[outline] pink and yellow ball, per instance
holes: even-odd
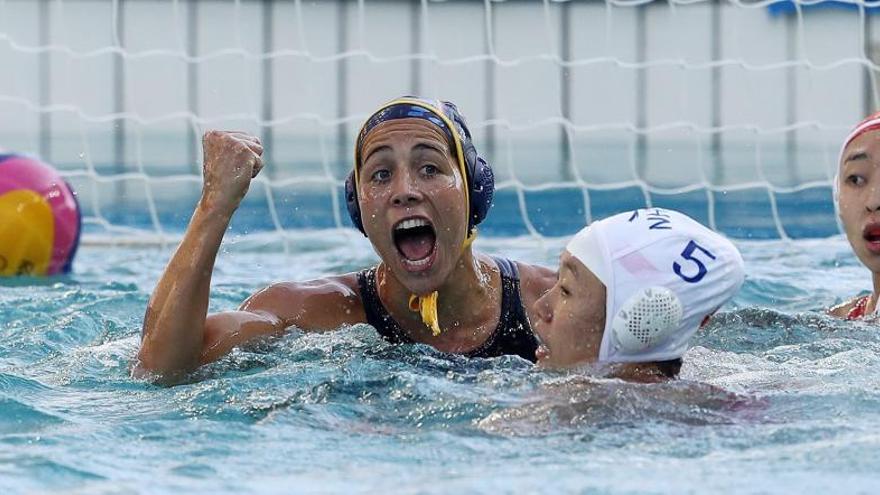
[[[81,215],[74,193],[70,187],[52,167],[31,157],[0,153],[0,276],[29,275],[52,275],[69,272],[79,241],[81,226]]]

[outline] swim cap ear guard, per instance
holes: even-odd
[[[345,182],[345,196],[348,213],[353,225],[366,236],[362,221],[356,187],[355,171],[359,164],[359,151],[363,138],[369,130],[382,122],[399,118],[425,118],[422,113],[426,110],[437,115],[442,115],[454,124],[452,129],[446,129],[444,125],[440,125],[452,140],[450,144],[455,155],[456,142],[461,146],[469,200],[468,234],[485,219],[491,206],[494,195],[494,174],[491,167],[478,153],[472,141],[471,135],[464,119],[455,105],[449,102],[436,102],[410,97],[405,97],[393,101],[373,114],[364,125],[356,145],[355,162],[353,170],[349,173]],[[438,120],[434,117],[425,119],[437,124]]]
[[[611,323],[612,337],[615,345],[627,354],[631,355],[647,351],[665,339],[680,326],[683,315],[683,306],[676,293],[664,286],[657,286],[640,289],[623,303],[618,312],[614,315]]]
[[[348,175],[345,182],[345,195],[347,210],[353,226],[366,236],[362,221],[357,195],[357,192],[354,183],[354,169]]]

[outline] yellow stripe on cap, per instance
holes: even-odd
[[[357,136],[361,133],[372,116],[390,107],[401,104],[407,104],[427,109],[439,117],[450,130],[453,137],[456,157],[462,177],[465,182],[466,210],[466,218],[469,220],[470,215],[469,198],[468,176],[461,142],[462,138],[459,134],[457,126],[452,122],[442,110],[442,108],[434,106],[423,100],[410,98],[398,98],[386,104],[371,114],[370,118],[366,119],[364,123],[359,130]],[[358,164],[360,153],[357,143],[354,152],[354,171],[355,191],[358,191],[359,183],[359,173]]]

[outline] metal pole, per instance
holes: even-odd
[[[723,142],[721,132],[717,129],[721,127],[723,121],[721,100],[722,96],[722,80],[721,67],[716,65],[711,68],[711,124],[713,131],[711,135],[710,152],[711,163],[714,163],[712,178],[714,185],[722,184],[725,179],[725,168],[723,158]],[[722,3],[717,0],[712,2],[711,13],[712,36],[711,45],[711,58],[715,63],[722,59]]]
[[[126,157],[126,123],[124,118],[118,117],[115,121],[113,130],[114,148],[114,166],[116,174],[122,174],[127,170]],[[125,60],[124,53],[119,53],[114,59],[114,69],[113,78],[114,90],[113,94],[114,100],[114,113],[123,114],[125,110]],[[124,0],[117,0],[116,19],[116,37],[118,48],[123,49],[125,45],[124,6]],[[126,194],[125,181],[115,181],[115,188],[116,198],[115,205],[124,205]]]
[[[639,179],[643,179],[646,175],[647,165],[647,146],[646,137],[643,131],[647,125],[647,70],[643,65],[646,61],[646,12],[648,5],[637,6],[636,15],[636,62],[641,65],[636,71],[636,125],[637,129],[636,140],[636,172]]]
[[[348,111],[347,91],[348,75],[348,57],[339,57],[337,64],[337,91],[338,117],[341,119],[345,117]],[[347,51],[349,42],[347,25],[348,9],[347,0],[339,0],[337,4],[337,52],[342,53]],[[337,128],[337,169],[347,170],[347,165],[350,155],[346,146],[348,130],[346,122],[340,122]]]
[[[575,177],[571,151],[571,141],[567,126],[571,121],[571,83],[572,75],[571,70],[566,64],[572,60],[571,33],[571,2],[567,2],[561,5],[560,32],[560,46],[561,52],[560,56],[562,63],[560,67],[560,96],[561,114],[564,120],[560,130],[560,178],[565,181],[573,181]]]
[[[265,163],[274,164],[274,127],[267,123],[274,119],[273,106],[274,76],[273,58],[267,55],[274,51],[274,32],[273,28],[274,6],[274,0],[264,0],[262,14],[262,47],[263,57],[261,66],[262,74],[262,100],[261,119],[264,123],[261,127],[261,138],[264,149],[263,159]],[[276,173],[278,168],[272,166],[265,168],[270,180]]]
[[[485,113],[487,121],[496,118],[496,101],[495,90],[496,70],[494,56],[494,46],[495,42],[493,29],[495,18],[494,10],[492,9],[491,2],[487,1],[484,10],[487,23],[490,28],[487,31],[485,39],[485,46],[488,57],[484,68],[485,84]],[[485,131],[486,140],[487,156],[492,157],[496,156],[496,134],[494,126],[487,126]]]
[[[199,90],[199,76],[196,62],[188,62],[187,67],[187,99],[188,111],[193,117],[188,126],[188,155],[191,173],[195,175],[202,175],[199,166],[199,138],[194,119],[199,113]],[[190,0],[187,4],[188,8],[187,23],[187,51],[190,58],[198,55],[198,2]]]
[[[421,96],[422,89],[421,79],[422,61],[419,56],[424,48],[422,41],[422,29],[421,16],[427,8],[424,2],[418,2],[412,1],[410,12],[410,31],[411,53],[413,56],[410,67],[410,90],[412,95],[417,96]]]
[[[789,126],[797,123],[797,94],[798,90],[797,79],[797,66],[793,65],[786,70],[786,121]],[[797,152],[798,140],[797,131],[793,129],[786,132],[785,141],[785,147],[786,167],[791,185],[799,183],[797,168]],[[801,20],[802,12],[799,4],[796,4],[796,16],[787,18],[787,32],[786,55],[788,60],[794,60],[798,58],[800,53],[798,49],[798,34],[797,30]]]
[[[39,115],[39,153],[42,159],[49,163],[52,163],[51,148],[52,121],[50,114],[44,110],[51,100],[51,67],[49,51],[44,49],[40,53],[38,59],[38,85],[40,110]],[[39,20],[38,28],[39,44],[44,48],[49,44],[50,21],[48,0],[41,0],[38,5]]]

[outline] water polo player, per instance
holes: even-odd
[[[878,301],[880,294],[880,173],[877,169],[880,157],[880,111],[866,118],[855,127],[845,139],[838,158],[838,170],[834,182],[834,198],[837,205],[840,220],[847,238],[859,260],[872,272],[873,290],[871,294],[855,298],[829,310],[830,315],[851,319],[877,315]]]
[[[709,317],[738,291],[744,279],[742,258],[731,242],[683,214],[671,210],[651,208],[619,214],[592,224],[578,233],[569,243],[561,256],[558,282],[536,303],[534,329],[541,342],[537,354],[539,364],[550,367],[570,367],[595,363],[608,364],[620,363],[613,371],[613,375],[638,380],[671,378],[677,375],[690,338]]]
[[[484,358],[512,353],[534,361],[537,342],[529,325],[533,303],[556,281],[553,270],[474,253],[470,244],[491,205],[494,183],[491,167],[477,154],[465,121],[453,104],[405,97],[389,103],[370,116],[357,136],[354,167],[345,187],[352,222],[368,237],[382,261],[368,270],[310,281],[273,284],[248,298],[238,310],[206,315],[214,259],[232,216],[262,165],[260,140],[242,133],[208,132],[204,139],[204,183],[202,195],[182,240],[155,289],[146,312],[136,372],[150,372],[169,377],[190,371],[204,363],[214,361],[236,346],[262,336],[279,335],[291,326],[306,331],[331,331],[347,324],[370,323],[391,343],[426,343],[442,351]]]

